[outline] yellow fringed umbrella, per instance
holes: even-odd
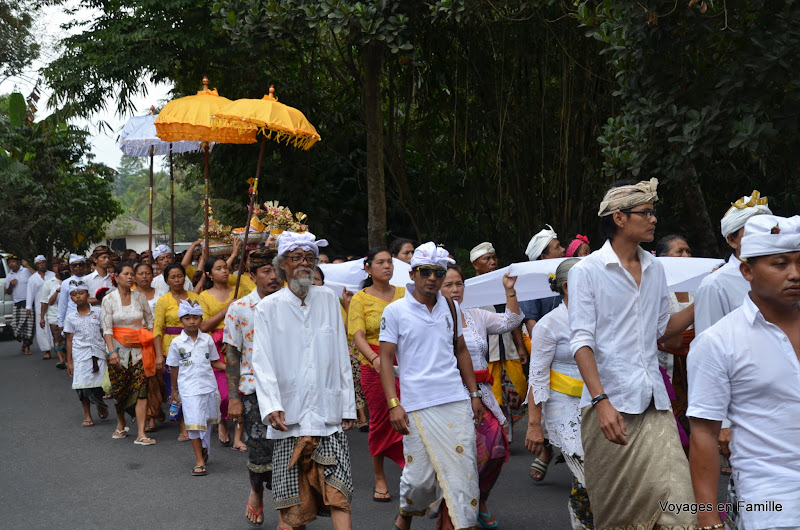
[[[255,178],[250,191],[250,200],[238,275],[234,294],[234,298],[238,295],[239,282],[244,270],[244,255],[251,225],[253,211],[267,139],[283,142],[307,151],[321,138],[314,127],[300,110],[278,102],[273,84],[269,90],[269,94],[260,99],[239,99],[220,109],[214,114],[211,128],[225,130],[237,130],[245,134],[261,134],[262,138]]]
[[[209,142],[220,143],[251,144],[256,142],[256,129],[249,130],[238,127],[219,125],[212,127],[212,116],[232,101],[219,95],[216,89],[210,90],[208,77],[203,77],[204,88],[195,95],[178,98],[167,103],[155,121],[156,133],[159,138],[166,142],[189,141],[198,141],[203,143],[204,157],[204,181],[205,227],[204,234],[206,251],[209,245],[208,227],[209,223]]]

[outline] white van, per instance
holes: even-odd
[[[10,271],[7,262],[7,253],[0,251],[0,336],[8,338],[12,337],[11,324],[14,306],[12,296],[5,294],[6,284],[7,278]]]

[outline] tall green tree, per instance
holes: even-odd
[[[33,31],[33,24],[38,10],[35,2],[18,0],[3,0],[0,4],[0,82],[5,78],[19,75],[23,69],[29,66],[39,56],[40,46],[36,41]]]

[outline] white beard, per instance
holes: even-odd
[[[294,294],[300,298],[305,298],[308,294],[313,283],[313,270],[308,268],[299,268],[295,270],[295,275],[299,272],[308,272],[307,277],[301,278],[292,278],[289,282],[289,288]]]

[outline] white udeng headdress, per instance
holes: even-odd
[[[42,255],[37,255],[34,259],[34,264],[37,264],[38,262],[45,261],[46,263],[46,258]]]
[[[163,244],[157,246],[154,250],[153,248],[152,255],[154,261],[161,255],[166,254],[172,254],[172,249],[168,246]]]
[[[201,306],[197,302],[189,300],[181,300],[178,311],[178,317],[181,318],[187,315],[203,316],[203,311]]]
[[[283,255],[291,251],[299,248],[306,251],[313,251],[315,255],[319,255],[319,247],[324,247],[328,246],[328,241],[324,239],[316,240],[316,236],[310,232],[306,232],[300,233],[288,231],[284,231],[278,238],[278,251],[279,255]]]
[[[525,253],[528,257],[530,261],[534,261],[538,259],[551,241],[558,237],[556,233],[550,225],[544,225],[548,228],[542,230],[531,238],[527,246]]]
[[[415,250],[410,264],[412,268],[424,265],[438,266],[446,269],[449,264],[455,264],[455,260],[451,259],[447,250],[438,246],[433,242],[428,242],[417,247]]]
[[[75,263],[82,262],[86,262],[86,257],[75,254],[70,254],[69,263],[71,265]]]
[[[721,234],[725,237],[736,232],[746,225],[748,220],[756,215],[765,214],[773,214],[768,206],[768,201],[767,197],[760,197],[759,190],[753,190],[752,195],[742,197],[735,202],[724,215],[721,221]]]
[[[748,220],[744,228],[744,234],[741,241],[741,247],[740,258],[746,258],[800,251],[800,216],[796,215],[790,218],[768,215],[759,215]]]
[[[487,254],[496,253],[495,249],[491,242],[482,242],[473,248],[470,252],[470,262],[473,262],[479,258]]]

